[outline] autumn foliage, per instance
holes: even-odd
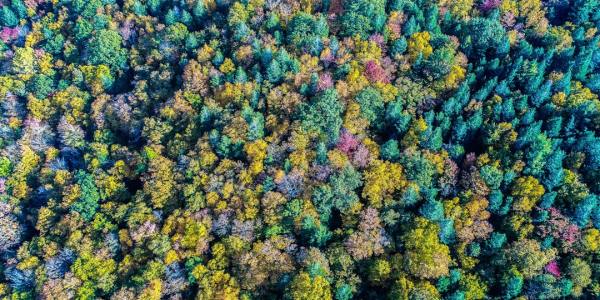
[[[594,0],[29,0],[0,0],[0,299],[338,299],[598,299],[600,295],[600,2]]]

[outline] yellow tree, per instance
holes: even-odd
[[[518,178],[513,186],[512,194],[516,199],[513,205],[513,209],[520,212],[529,212],[532,210],[536,203],[545,192],[544,187],[539,183],[537,179],[531,176]]]
[[[407,46],[408,54],[412,62],[416,61],[420,54],[424,58],[428,57],[432,54],[433,50],[432,46],[429,43],[430,39],[430,35],[428,31],[419,32],[415,33],[409,38]]]
[[[288,299],[297,300],[328,300],[332,299],[330,284],[325,278],[319,275],[312,276],[305,272],[302,272],[295,276],[290,285],[287,297]]]
[[[386,200],[390,200],[395,192],[403,188],[407,184],[404,178],[402,168],[399,164],[386,161],[375,160],[368,171],[364,173],[365,184],[361,195],[366,198],[373,207],[378,208],[382,206]]]
[[[151,201],[154,208],[163,208],[171,199],[172,201],[175,191],[175,187],[176,183],[174,179],[173,170],[174,163],[169,159],[159,155],[149,160],[149,174],[144,179],[144,190],[147,195],[149,195]]]
[[[406,253],[404,257],[404,264],[406,271],[419,278],[428,279],[438,278],[448,274],[451,261],[450,252],[448,247],[440,242],[439,237],[439,226],[431,222],[424,218],[419,217],[415,221],[414,227],[410,230],[403,237]]]

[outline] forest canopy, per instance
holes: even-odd
[[[238,299],[339,300],[362,299],[597,299],[600,293],[600,0],[0,0],[0,299]]]

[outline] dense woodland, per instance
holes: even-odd
[[[600,298],[600,0],[0,0],[0,299],[337,299],[541,299]]]

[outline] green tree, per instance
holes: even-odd
[[[323,16],[316,17],[306,13],[300,12],[293,17],[288,24],[287,29],[287,38],[288,42],[299,50],[308,49],[314,53],[318,53],[318,47],[321,43],[323,38],[328,36],[329,30],[326,20]]]
[[[109,66],[114,71],[120,69],[125,68],[127,61],[127,50],[122,47],[122,38],[120,34],[113,30],[102,29],[92,37],[87,46],[87,60],[90,64],[97,65],[103,64]]]
[[[373,125],[378,125],[375,121],[381,118],[384,112],[384,105],[383,98],[381,94],[376,88],[369,87],[359,92],[356,99],[360,106],[361,115],[366,119]]]
[[[8,5],[4,5],[0,10],[0,25],[4,26],[13,27],[18,25],[19,20],[16,14],[10,8]]]
[[[385,0],[358,0],[354,1],[345,1],[344,14],[340,17],[341,35],[350,37],[358,35],[364,38],[375,32],[379,32],[382,30],[386,20],[385,5]]]
[[[338,139],[343,121],[342,120],[341,115],[344,109],[343,105],[338,99],[338,94],[335,89],[328,89],[313,98],[309,104],[303,104],[300,108],[300,118],[305,129],[310,131],[314,130],[324,135],[324,139],[330,143],[335,143]]]
[[[80,171],[76,176],[77,183],[80,186],[81,192],[80,198],[71,206],[71,210],[78,212],[85,221],[90,221],[94,216],[99,206],[100,195],[98,190],[95,184],[94,177],[90,174]]]
[[[376,285],[381,285],[385,283],[389,278],[391,274],[392,269],[390,264],[387,260],[381,259],[377,259],[369,265],[368,272],[369,281]]]

